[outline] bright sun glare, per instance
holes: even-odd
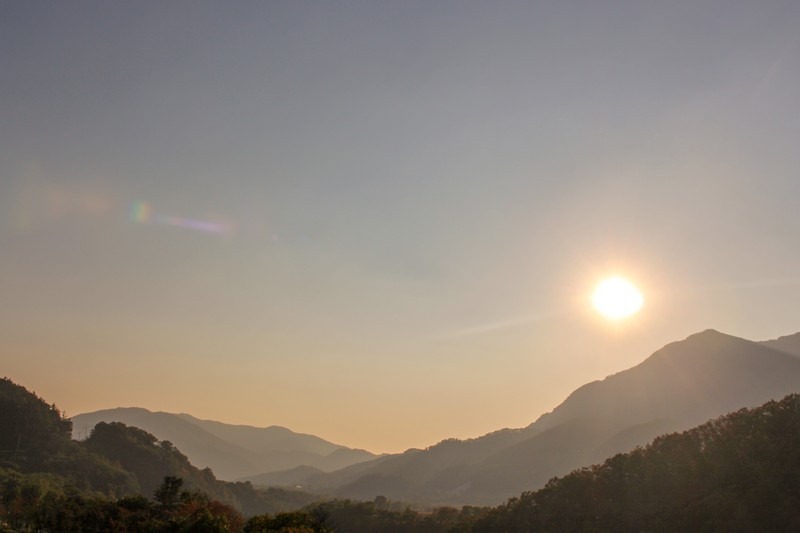
[[[643,304],[644,299],[642,293],[631,283],[622,277],[616,276],[605,279],[597,285],[592,298],[593,305],[598,312],[606,318],[612,320],[620,320],[628,317],[634,314],[640,310]]]

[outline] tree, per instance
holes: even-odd
[[[181,499],[183,483],[183,479],[173,476],[166,476],[161,485],[154,493],[154,499],[163,507],[168,509],[174,507]]]

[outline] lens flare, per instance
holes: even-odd
[[[150,220],[151,213],[151,209],[148,203],[142,202],[137,202],[132,205],[131,210],[131,219],[133,222],[145,224]]]
[[[233,231],[234,227],[232,223],[202,220],[175,216],[170,216],[155,214],[149,204],[145,202],[136,202],[131,206],[130,215],[131,221],[138,224],[151,224],[175,227],[186,229],[217,235],[228,235]]]

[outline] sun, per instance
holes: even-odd
[[[642,293],[629,281],[619,276],[615,276],[603,280],[596,287],[592,297],[592,303],[595,309],[604,317],[611,320],[620,320],[631,316],[640,310],[644,301]]]

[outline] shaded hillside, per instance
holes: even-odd
[[[0,486],[7,493],[14,487],[21,487],[27,477],[44,480],[57,491],[69,486],[78,491],[97,492],[115,497],[136,493],[141,489],[134,476],[106,458],[90,453],[82,446],[70,439],[71,421],[65,418],[55,405],[51,404],[8,379],[0,379]]]
[[[195,465],[211,468],[220,479],[232,480],[267,472],[287,470],[302,465],[311,466],[323,471],[330,471],[375,458],[374,454],[337,445],[315,436],[295,433],[288,429],[276,426],[262,428],[203,420],[184,414],[153,412],[140,408],[117,408],[78,415],[72,418],[77,438],[85,437],[98,422],[118,422],[141,428],[162,440],[170,441],[182,451]]]
[[[776,339],[760,342],[764,345],[774,349],[800,357],[800,332],[792,335],[783,336]]]
[[[544,415],[532,425],[540,429],[545,429],[578,417],[587,417],[610,420],[617,425],[632,425],[660,418],[681,419],[698,423],[725,412],[742,407],[758,405],[776,396],[781,397],[796,390],[800,383],[800,361],[763,343],[758,343],[720,333],[713,330],[707,330],[666,346],[635,367],[580,387],[552,412]]]
[[[499,494],[500,486],[494,491],[485,491],[486,481],[503,472],[501,485],[507,490],[504,496],[541,486],[551,477],[581,466],[599,462],[609,456],[648,442],[663,432],[682,430],[739,408],[755,406],[800,390],[800,359],[757,343],[708,330],[667,346],[634,368],[580,388],[551,413],[541,418],[529,428],[542,433],[482,461],[479,473],[470,478],[475,484],[465,493],[477,496],[467,501],[496,502],[487,498]],[[565,432],[562,439],[552,432]]]
[[[297,482],[309,488],[348,497],[373,499],[377,494],[364,494],[352,491],[347,487],[360,486],[357,481],[363,476],[391,479],[397,477],[415,476],[421,479],[426,480],[437,475],[441,471],[474,463],[495,452],[506,448],[525,439],[531,433],[525,430],[503,429],[475,439],[460,440],[456,439],[447,439],[426,449],[410,449],[400,454],[387,455],[371,461],[357,464],[328,474],[319,474]],[[401,497],[393,493],[391,497]]]
[[[118,422],[141,429],[155,436],[158,440],[171,442],[190,458],[193,464],[202,468],[209,467],[222,479],[240,472],[252,472],[258,469],[252,456],[244,449],[222,439],[187,421],[176,415],[162,412],[153,412],[140,408],[118,408],[83,414],[72,417],[74,437],[85,439],[99,422]]]
[[[140,429],[115,422],[109,424],[101,422],[92,431],[90,437],[81,443],[90,452],[110,459],[135,476],[143,494],[149,495],[154,493],[166,476],[173,476],[183,479],[188,488],[202,491],[221,501],[232,503],[234,498],[226,490],[226,484],[218,482],[210,470],[199,470],[191,465],[187,457],[183,454],[168,441],[159,442],[154,436]]]
[[[218,480],[209,468],[201,470],[193,466],[187,457],[169,441],[159,441],[152,435],[138,428],[127,426],[119,422],[106,423],[100,422],[94,429],[91,436],[82,444],[90,451],[114,461],[136,477],[143,495],[153,494],[167,476],[182,479],[187,489],[204,493],[213,499],[229,505],[248,516],[259,513],[283,511],[297,508],[316,499],[304,493],[277,490],[267,491],[256,490],[250,483],[234,483]]]
[[[120,423],[98,423],[87,440],[79,442],[70,438],[71,422],[56,408],[23,387],[3,378],[0,384],[0,511],[19,505],[37,506],[36,502],[50,497],[117,498],[138,495],[148,497],[153,495],[166,477],[181,479],[186,489],[224,503],[246,515],[293,510],[314,501],[316,497],[303,493],[278,489],[258,490],[249,483],[232,483],[218,480],[210,469],[199,470],[170,442],[160,440],[143,430]]]
[[[278,487],[295,486],[299,488],[299,484],[310,477],[323,473],[320,469],[303,465],[288,470],[266,473],[248,477],[242,479],[242,481],[248,481],[257,486],[273,487],[278,486]]]
[[[541,531],[545,532],[598,531],[800,531],[800,515],[797,504],[800,499],[800,395],[795,394],[752,410],[744,409],[709,422],[689,431],[660,437],[645,448],[612,457],[600,465],[582,469],[548,483],[543,489],[514,498],[476,523],[473,531]]]
[[[378,456],[362,449],[355,449],[335,444],[313,435],[297,433],[280,426],[259,427],[228,424],[216,421],[199,419],[187,414],[180,414],[179,416],[225,441],[257,454],[270,454],[275,458],[282,457],[287,464],[296,464],[300,466],[308,466],[324,472],[328,472],[373,459]],[[274,469],[274,463],[267,463],[269,473],[280,469]],[[265,471],[265,464],[260,464],[261,471]]]
[[[312,476],[298,482],[309,489],[332,493],[338,496],[370,499],[380,495],[396,499],[426,503],[471,504],[495,504],[523,491],[543,486],[550,478],[646,443],[664,432],[683,430],[730,411],[763,403],[800,390],[800,358],[775,348],[769,343],[758,343],[708,330],[666,346],[635,367],[579,388],[555,409],[524,429],[503,431],[467,441],[447,440],[428,449],[392,456],[330,474]],[[784,349],[795,341],[779,340]]]
[[[245,425],[228,424],[216,421],[199,419],[188,414],[182,413],[177,416],[205,430],[223,440],[252,451],[267,450],[295,450],[324,456],[342,447],[312,435],[297,433],[281,426],[257,427]]]
[[[381,497],[370,502],[330,501],[318,503],[298,512],[252,517],[244,528],[248,531],[305,531],[363,533],[410,533],[457,532],[463,533],[588,532],[785,531],[800,531],[800,517],[797,504],[800,499],[800,395],[794,394],[751,410],[745,409],[718,418],[688,431],[661,436],[644,448],[609,458],[601,464],[576,470],[561,478],[553,478],[540,490],[521,494],[494,509],[464,506],[461,510],[444,506],[421,513],[401,508],[394,502]]]

